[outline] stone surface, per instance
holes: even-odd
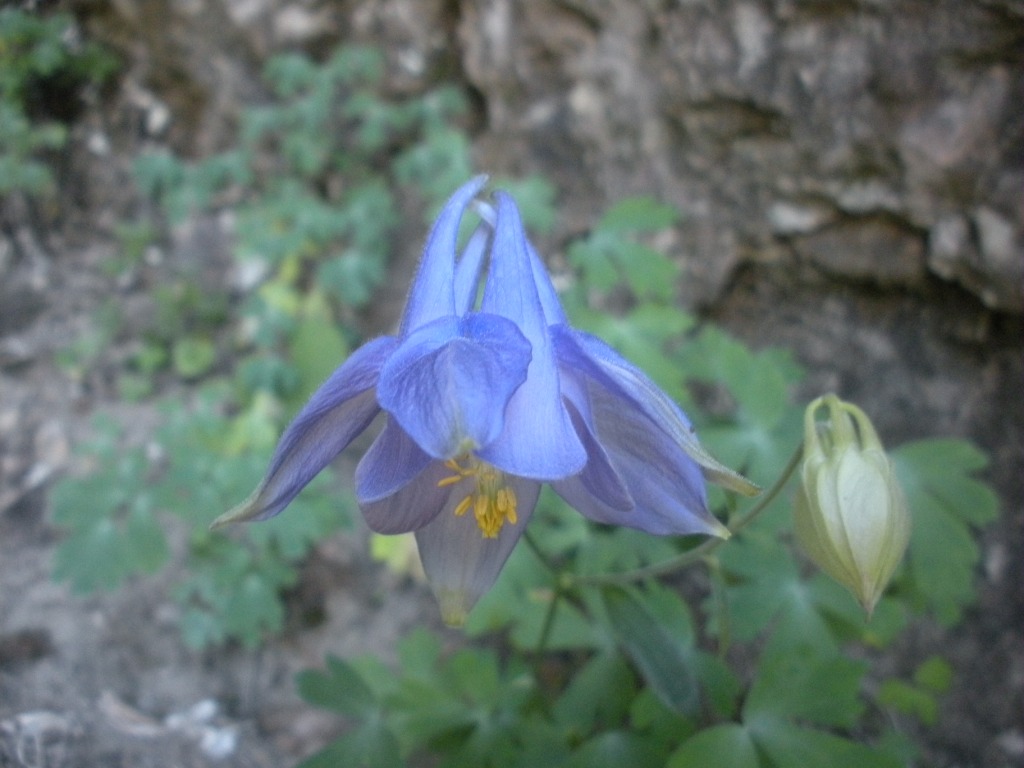
[[[240,104],[261,94],[257,62],[276,51],[300,47],[322,56],[341,38],[373,42],[389,57],[389,85],[395,92],[420,90],[440,76],[464,78],[480,111],[478,158],[481,168],[503,172],[542,171],[565,193],[568,218],[587,226],[584,207],[572,208],[596,189],[609,202],[631,193],[653,194],[680,207],[686,228],[676,254],[690,269],[683,300],[705,307],[717,300],[741,264],[768,259],[791,246],[788,238],[831,228],[838,216],[850,216],[851,243],[831,256],[830,270],[860,274],[877,266],[882,282],[890,282],[891,259],[860,247],[874,242],[874,217],[886,213],[898,228],[925,233],[924,274],[958,283],[995,310],[1024,311],[1024,89],[1019,42],[1024,34],[1024,8],[1016,1],[921,0],[810,2],[791,0],[708,0],[668,3],[566,0],[365,0],[361,2],[218,0],[206,3],[153,0],[104,4],[75,0],[93,35],[119,48],[131,63],[128,79],[151,103],[142,120],[153,135],[153,119],[179,149],[200,154],[222,144]]]
[[[1024,308],[1022,136],[1024,81],[1015,44],[1024,32],[1021,5],[957,0],[813,3],[728,0],[650,5],[628,2],[572,2],[541,0],[526,7],[510,0],[463,2],[459,30],[466,75],[486,98],[487,127],[483,141],[527,147],[522,163],[555,177],[571,196],[596,187],[610,200],[642,190],[672,201],[685,213],[685,228],[730,235],[683,237],[680,242],[694,280],[685,297],[701,305],[714,302],[740,264],[785,245],[786,237],[822,230],[825,242],[849,235],[847,243],[831,242],[828,270],[862,276],[877,269],[879,282],[904,282],[930,274],[959,283],[995,309],[1018,313]],[[923,255],[916,243],[895,277],[890,252],[877,248],[879,214],[887,214],[895,229],[930,233]],[[855,217],[838,232],[827,228],[839,213]]]

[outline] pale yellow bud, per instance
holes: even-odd
[[[908,544],[910,532],[910,515],[890,461],[869,419],[859,408],[831,394],[811,402],[805,413],[804,458],[801,467],[801,482],[795,502],[795,533],[800,545],[817,566],[851,591],[869,616],[900,562]],[[821,407],[827,409],[828,421],[818,423],[814,416]]]

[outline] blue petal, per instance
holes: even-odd
[[[633,504],[623,508],[601,483],[597,472],[590,467],[578,476],[552,484],[554,489],[572,506],[587,517],[601,523],[631,527],[655,534],[724,534],[724,528],[708,511],[704,479],[699,466],[665,433],[652,427],[646,416],[612,393],[598,386],[590,387],[597,436],[615,473],[614,478],[626,487]]]
[[[564,325],[550,328],[560,366],[567,370],[583,372],[601,386],[638,410],[679,448],[701,467],[703,474],[713,482],[736,492],[750,496],[756,495],[761,491],[756,485],[712,457],[699,442],[689,420],[672,400],[641,371],[619,355],[616,351],[600,339]]]
[[[547,325],[553,325],[567,323],[566,317],[548,273],[538,253],[527,238],[526,245],[530,258],[532,275],[536,286],[544,318]]]
[[[483,259],[491,233],[487,225],[481,225],[474,232],[463,251],[456,268],[455,279],[455,306],[457,314],[462,315],[473,309],[476,301]]]
[[[701,466],[693,459],[677,436],[682,429],[693,442],[692,427],[674,403],[668,414],[662,412],[667,396],[603,342],[562,326],[552,329],[561,363],[577,381],[585,384],[595,435],[635,505],[634,509],[623,508],[590,478],[598,470],[589,467],[579,476],[554,484],[554,488],[571,505],[583,514],[599,522],[633,527],[655,534],[726,534],[725,528],[708,511],[705,485]],[[636,386],[636,376],[644,378],[645,386]]]
[[[295,496],[360,433],[366,428],[380,410],[374,392],[382,364],[397,346],[398,341],[393,337],[382,337],[366,344],[354,352],[327,380],[315,393],[282,435],[263,481],[250,498],[215,521],[214,526],[245,520],[263,520],[280,513]]]
[[[451,317],[442,318],[418,329],[407,337],[383,367],[377,391],[379,404],[395,418],[408,435],[425,451],[436,458],[448,459],[490,444],[502,432],[507,404],[515,391],[525,380],[531,355],[530,344],[512,321],[505,318],[479,313],[471,313],[461,318]]]
[[[355,474],[357,500],[361,503],[370,503],[394,494],[412,480],[433,461],[401,428],[393,419],[388,418],[384,428],[374,441],[357,466]]]
[[[575,474],[586,464],[586,453],[562,404],[558,371],[519,215],[514,202],[506,195],[499,193],[496,225],[488,278],[482,304],[483,311],[507,317],[516,323],[532,345],[533,353],[526,382],[512,396],[505,414],[507,427],[497,441],[479,452],[480,457],[508,473],[538,480],[556,480]]]
[[[360,500],[360,508],[369,527],[378,533],[395,534],[418,530],[432,521],[446,508],[450,513],[468,492],[461,484],[442,487],[438,485],[441,480],[451,475],[452,471],[441,462],[433,461],[410,481],[390,495],[376,500]]]
[[[563,323],[567,321],[556,292],[541,258],[528,238],[524,237],[526,248],[530,258],[532,272],[546,324],[550,325]],[[481,216],[491,227],[495,226],[497,219],[497,213],[493,207],[480,200],[475,206]]]
[[[573,404],[569,411],[578,434],[586,449],[588,458],[587,464],[579,474],[555,483],[554,488],[570,489],[579,487],[581,491],[598,500],[608,509],[625,513],[631,512],[635,507],[635,503],[625,482],[616,469],[612,459],[597,437],[597,429],[593,422],[588,395],[566,398]],[[588,515],[599,522],[607,523],[612,521]]]
[[[540,483],[521,478],[507,477],[517,497],[517,520],[516,524],[506,523],[494,539],[483,538],[471,512],[459,518],[454,515],[454,508],[465,494],[460,492],[453,495],[446,507],[430,523],[416,532],[416,539],[425,572],[440,605],[443,619],[450,625],[458,626],[464,623],[467,614],[483,594],[491,587],[526,527],[533,513],[540,490]]]
[[[441,211],[428,238],[415,280],[412,285],[401,324],[401,335],[438,318],[456,314],[454,287],[455,259],[459,227],[465,208],[486,182],[486,176],[478,176],[458,189],[452,196]]]

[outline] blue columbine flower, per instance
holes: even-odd
[[[600,340],[570,327],[542,262],[526,238],[515,203],[505,193],[496,193],[496,208],[479,202],[482,221],[457,259],[457,238],[462,215],[487,180],[480,176],[460,188],[443,208],[428,239],[397,335],[379,338],[361,347],[328,378],[283,434],[263,481],[250,498],[214,523],[265,519],[280,513],[300,490],[383,412],[385,424],[356,469],[356,497],[369,526],[379,533],[415,532],[424,568],[448,623],[459,624],[477,599],[492,585],[532,515],[543,482],[547,482],[572,506],[594,521],[629,526],[657,534],[728,534],[708,510],[704,476],[744,493],[757,492],[751,483],[715,461],[701,448],[685,415],[655,384]],[[478,285],[486,262],[486,282],[477,308]]]

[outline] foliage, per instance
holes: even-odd
[[[947,626],[960,621],[963,609],[973,601],[972,577],[980,555],[971,528],[979,528],[997,517],[997,499],[992,489],[973,476],[987,466],[988,459],[977,447],[965,442],[951,439],[920,441],[902,446],[893,454],[898,473],[914,514],[908,572],[904,584],[911,599],[934,612],[935,616]]]
[[[415,185],[430,205],[444,197],[468,171],[468,144],[447,124],[463,109],[458,92],[445,88],[401,101],[386,100],[380,92],[381,54],[370,48],[344,47],[321,66],[298,54],[279,55],[269,61],[264,75],[276,101],[243,112],[238,146],[192,166],[164,152],[142,156],[135,167],[141,189],[161,200],[171,221],[180,221],[196,211],[235,201],[237,253],[241,261],[256,261],[268,276],[251,307],[251,315],[265,326],[252,331],[259,341],[271,341],[291,329],[274,327],[275,310],[315,290],[337,310],[365,307],[383,280],[398,219],[398,203],[392,188],[396,182]]]
[[[89,83],[100,84],[111,74],[116,65],[112,56],[95,44],[71,44],[68,36],[74,22],[69,15],[60,13],[44,17],[15,7],[0,9],[0,196],[15,192],[39,194],[52,188],[53,180],[49,165],[39,157],[44,151],[61,149],[67,141],[67,128],[60,120],[38,114],[33,101],[48,88],[57,88],[63,92]]]
[[[811,765],[894,768],[914,759],[915,747],[874,710],[934,722],[937,698],[948,686],[952,668],[940,656],[925,661],[910,679],[892,678],[869,685],[872,656],[892,643],[913,617],[925,612],[948,624],[970,601],[978,552],[970,532],[997,514],[991,489],[975,478],[985,461],[977,449],[961,441],[931,440],[902,447],[894,455],[917,526],[939,527],[942,535],[916,530],[907,566],[868,622],[849,593],[810,568],[793,547],[788,493],[779,493],[744,530],[722,546],[686,539],[666,539],[590,524],[546,492],[526,534],[496,585],[471,614],[466,630],[474,645],[443,654],[439,638],[419,630],[402,642],[397,673],[373,659],[328,659],[326,669],[300,674],[299,691],[309,703],[339,712],[350,724],[343,736],[302,765],[402,765],[426,759],[442,766],[721,766],[725,768],[795,768]],[[800,443],[801,411],[789,399],[803,372],[783,349],[752,350],[712,325],[701,326],[672,307],[676,265],[643,242],[678,219],[672,210],[645,198],[616,204],[590,234],[567,248],[576,279],[562,297],[575,323],[610,339],[686,406],[712,453],[766,485],[787,472],[788,457]],[[712,498],[719,513],[737,529],[749,513],[721,491]],[[700,580],[680,576],[688,565],[704,571]],[[596,311],[610,302],[625,309]]]
[[[171,552],[170,532],[186,527],[188,548],[184,573],[177,576],[172,591],[183,608],[182,629],[186,643],[197,648],[234,638],[252,647],[282,628],[285,613],[280,593],[297,579],[296,566],[320,538],[350,522],[351,501],[323,481],[296,503],[296,514],[261,527],[249,527],[234,538],[207,531],[210,516],[245,495],[262,474],[266,454],[276,437],[277,425],[264,400],[255,399],[249,409],[228,418],[218,405],[224,395],[214,386],[201,393],[193,409],[170,400],[161,408],[165,420],[149,443],[125,450],[123,430],[107,419],[96,422],[96,439],[85,446],[83,458],[92,471],[60,483],[53,494],[54,521],[67,532],[55,555],[55,577],[68,581],[79,594],[114,588],[138,574],[152,574],[167,565]]]

